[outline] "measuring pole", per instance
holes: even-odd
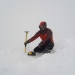
[[[24,31],[26,35],[25,37],[25,41],[26,43],[28,36],[28,32],[30,31]],[[26,54],[26,47],[25,45],[24,51]]]

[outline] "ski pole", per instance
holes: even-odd
[[[26,34],[25,38],[26,36],[25,41],[27,41],[28,36],[28,32],[30,31],[24,31]],[[24,51],[26,54],[26,47],[25,45]]]

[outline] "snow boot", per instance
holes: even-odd
[[[31,51],[27,53],[29,54],[27,55],[32,56],[36,56],[36,53]]]

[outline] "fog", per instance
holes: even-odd
[[[39,29],[39,27],[38,27],[41,21],[46,21],[47,23],[47,27],[51,29],[52,29],[54,38],[54,40],[56,39],[71,38],[75,38],[75,0],[0,0],[0,50],[3,49],[23,49],[24,45],[25,37],[25,32],[23,31],[29,31],[28,35],[28,39],[34,35]],[[31,46],[35,47],[40,41],[39,37],[38,39],[30,44]],[[35,42],[35,46],[34,44]]]

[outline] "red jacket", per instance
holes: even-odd
[[[52,29],[46,28],[46,30],[42,31],[39,30],[33,37],[28,40],[30,42],[31,42],[38,38],[39,36],[41,38],[43,43],[45,44],[46,41],[49,40],[53,43],[54,43],[53,38],[53,32],[50,30]]]

